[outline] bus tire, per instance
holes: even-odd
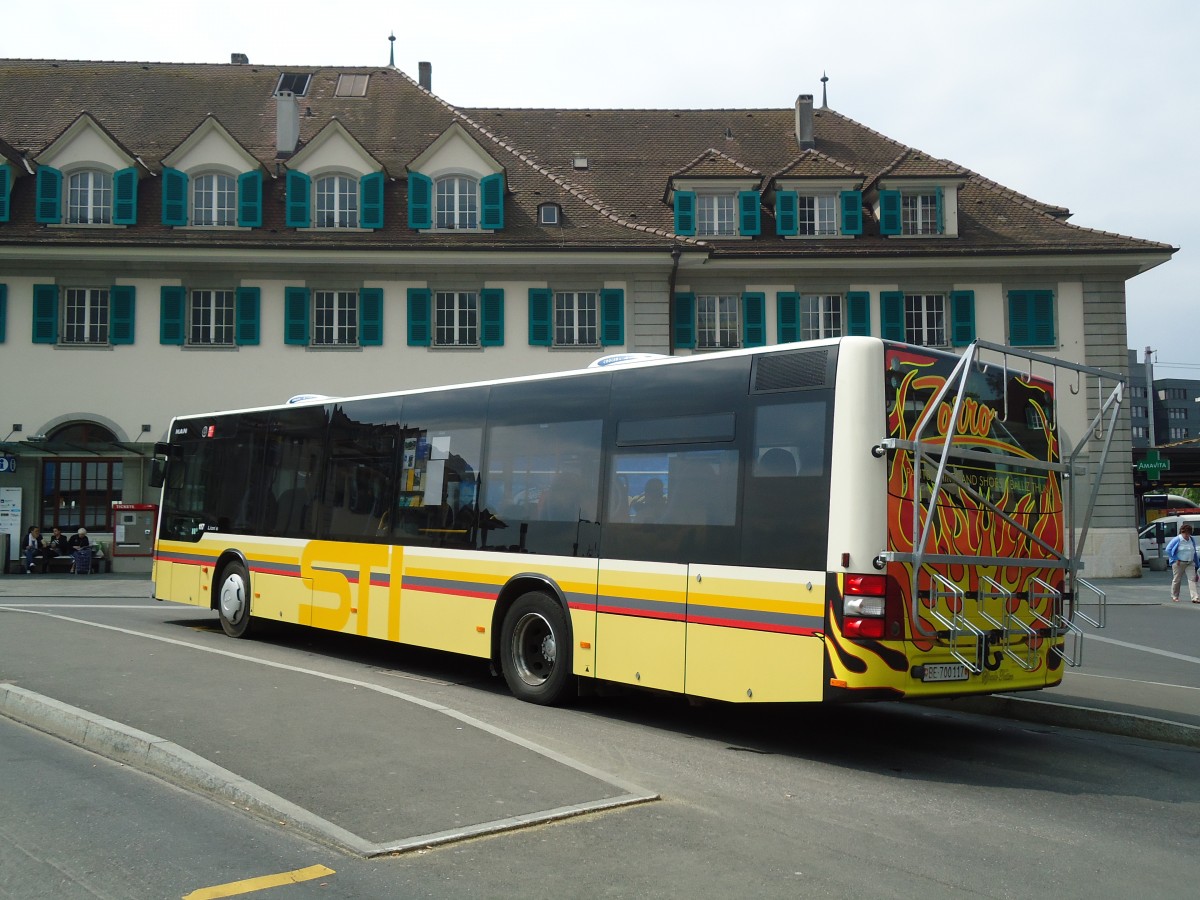
[[[217,604],[220,621],[223,631],[231,637],[238,638],[245,636],[250,626],[250,583],[246,568],[239,562],[231,562],[223,569],[218,591]]]
[[[573,681],[570,638],[567,618],[562,606],[544,593],[535,591],[524,594],[515,601],[505,616],[501,632],[500,659],[502,671],[510,690],[518,699],[542,705],[555,705],[567,701]]]

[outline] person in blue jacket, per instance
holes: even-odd
[[[1183,578],[1187,580],[1192,603],[1200,604],[1200,570],[1195,569],[1200,560],[1200,552],[1192,535],[1193,529],[1190,523],[1180,525],[1179,534],[1167,544],[1166,551],[1173,575],[1171,590],[1171,600],[1179,603],[1180,583]],[[1193,577],[1188,577],[1188,567],[1193,569]]]

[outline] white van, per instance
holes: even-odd
[[[1200,535],[1200,514],[1176,515],[1164,516],[1145,526],[1139,533],[1139,548],[1143,566],[1151,559],[1158,558],[1160,554],[1160,547],[1164,556],[1166,546],[1178,533],[1179,526],[1186,521],[1192,524],[1194,535]]]

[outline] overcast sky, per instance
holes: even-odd
[[[960,164],[1021,193],[1072,210],[1074,224],[1167,243],[1180,249],[1171,261],[1132,280],[1127,286],[1130,348],[1156,350],[1156,377],[1200,378],[1200,188],[1193,179],[1200,162],[1200,4],[1192,0],[655,0],[600,0],[586,4],[549,0],[456,0],[423,4],[360,0],[338,3],[255,4],[241,0],[179,0],[167,5],[98,8],[92,0],[57,0],[50,15],[31,14],[0,32],[2,57],[227,63],[233,51],[263,65],[387,65],[392,31],[396,66],[416,78],[419,60],[431,62],[433,92],[461,106],[604,108],[789,108],[799,93],[812,93],[820,105],[822,72],[828,73],[829,107],[900,142]]]

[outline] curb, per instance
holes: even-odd
[[[972,713],[1035,723],[1071,728],[1200,748],[1200,727],[1145,716],[1011,696],[987,696],[939,700],[918,701],[923,705],[952,711]]]
[[[282,822],[324,843],[330,843],[366,856],[376,848],[361,838],[331,823],[170,741],[40,695],[15,685],[0,683],[0,714],[112,760],[160,777],[170,782],[202,793],[277,823]]]

